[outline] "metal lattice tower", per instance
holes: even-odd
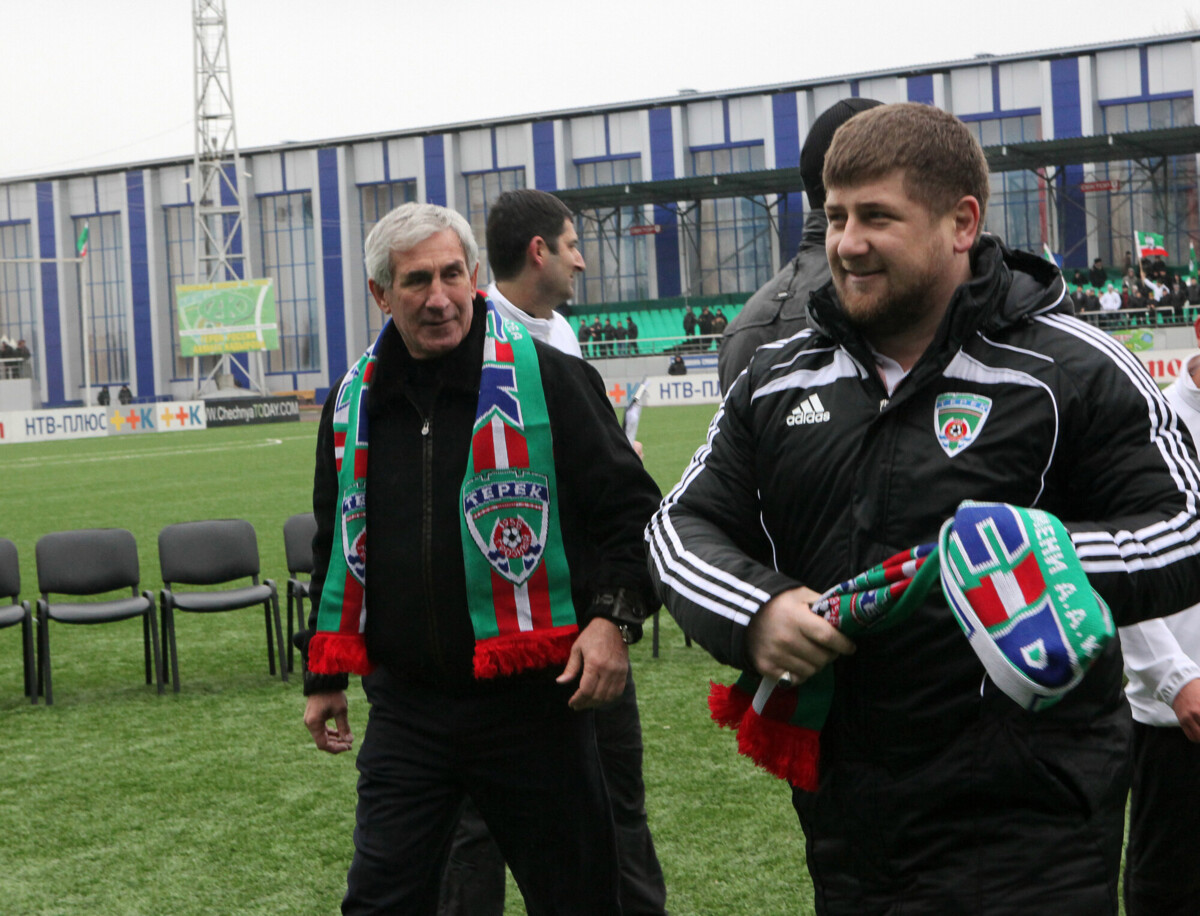
[[[196,142],[192,184],[196,231],[193,283],[202,283],[251,278],[251,266],[244,238],[247,215],[245,199],[239,189],[242,164],[238,148],[227,38],[225,0],[193,0],[194,21],[195,113]]]

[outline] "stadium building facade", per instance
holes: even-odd
[[[793,175],[810,122],[837,99],[849,96],[933,104],[956,114],[975,130],[991,159],[1028,149],[1023,166],[994,171],[987,226],[1013,246],[1038,251],[1046,244],[1072,269],[1101,256],[1107,266],[1122,266],[1134,230],[1162,233],[1172,264],[1186,261],[1189,240],[1200,238],[1197,204],[1197,91],[1200,86],[1200,31],[1106,44],[974,59],[804,81],[458,124],[243,150],[244,174],[236,178],[248,204],[248,224],[234,244],[246,247],[255,276],[274,278],[281,347],[265,356],[266,384],[274,390],[327,389],[380,328],[380,314],[371,302],[360,255],[364,237],[382,213],[407,200],[429,201],[458,209],[471,222],[482,245],[489,205],[502,190],[521,187],[577,193],[590,188],[635,188],[720,186],[730,176],[750,179],[745,189],[724,197],[688,192],[682,200],[609,194],[599,206],[574,205],[588,269],[577,290],[581,306],[754,291],[787,261],[799,240],[806,204]],[[191,282],[194,232],[190,157],[0,181],[0,259],[71,257],[83,224],[89,225],[90,311],[86,337],[95,385],[128,383],[139,398],[192,396],[192,363],[179,355],[174,286]],[[34,354],[36,400],[49,407],[81,402],[84,381],[80,272],[74,263],[0,263],[0,332],[27,341]],[[1156,141],[1110,161],[1067,160],[1091,138],[1145,132]],[[755,172],[774,173],[779,185],[755,186]],[[479,282],[487,280],[486,249]]]

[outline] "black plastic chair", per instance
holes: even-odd
[[[30,697],[31,704],[37,702],[36,678],[33,651],[33,633],[32,616],[29,601],[19,601],[20,585],[20,574],[17,548],[11,540],[0,538],[0,598],[11,598],[10,606],[0,606],[0,629],[20,624],[22,628],[22,652],[25,695]]]
[[[277,644],[282,681],[288,681],[276,584],[272,579],[259,580],[260,561],[255,530],[249,522],[242,520],[209,520],[170,525],[160,531],[158,542],[160,566],[164,587],[162,591],[162,625],[174,691],[180,691],[174,610],[203,613],[229,611],[262,605],[264,610],[269,673],[275,675]],[[209,586],[229,583],[249,577],[252,584],[220,590],[178,591],[176,585]]]
[[[287,620],[288,672],[294,670],[294,646],[292,641],[293,633],[304,629],[304,602],[310,597],[308,581],[296,577],[301,574],[311,576],[313,569],[312,545],[317,526],[315,516],[311,512],[294,515],[287,519],[284,525],[284,533],[286,560],[289,576],[287,584]],[[293,629],[293,609],[295,609],[295,626]]]
[[[155,683],[159,694],[164,691],[155,604],[151,591],[138,591],[140,569],[136,541],[129,531],[122,529],[87,529],[46,534],[35,544],[40,597],[37,604],[39,683],[48,706],[53,702],[49,625],[52,620],[62,623],[86,625],[117,621],[142,617],[146,684]],[[89,603],[68,603],[52,600],[50,595],[97,596],[125,589],[130,589],[130,596]]]

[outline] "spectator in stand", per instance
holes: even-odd
[[[616,343],[616,353],[623,356],[626,352],[626,346],[627,328],[618,320],[614,328],[614,332]]]
[[[612,356],[614,352],[614,344],[616,337],[616,331],[611,321],[611,317],[606,316],[603,328],[604,350],[603,355],[607,357]]]
[[[1075,270],[1071,280],[1071,284],[1075,289],[1079,289],[1088,283],[1088,280],[1082,270]]]
[[[1121,309],[1121,297],[1111,282],[1105,285],[1104,291],[1099,300],[1099,306],[1102,311],[1113,311]]]
[[[1072,301],[1074,314],[1078,315],[1087,310],[1087,296],[1085,289],[1082,285],[1077,285],[1069,294]]]
[[[697,320],[696,316],[691,306],[688,306],[683,317],[683,331],[686,336],[693,336],[696,334]]]
[[[577,334],[577,339],[580,346],[581,353],[585,358],[589,353],[589,342],[591,335],[591,330],[587,323],[585,318],[580,318],[579,328]]]
[[[107,386],[102,386],[97,398],[97,405],[102,406],[108,406],[111,402],[111,396]]]
[[[1175,316],[1182,316],[1184,312],[1184,308],[1187,303],[1186,293],[1177,276],[1173,281],[1170,289],[1164,296],[1161,305],[1163,308],[1169,307]]]
[[[719,308],[715,314],[712,322],[711,333],[720,337],[724,332],[728,324],[727,320]],[[718,345],[721,343],[718,340]]]
[[[599,316],[595,316],[590,331],[590,336],[593,356],[598,358],[603,356],[603,328]]]
[[[1089,283],[1097,290],[1102,290],[1107,282],[1107,273],[1104,268],[1102,258],[1098,257],[1094,259],[1092,267],[1089,273]]]
[[[672,359],[668,367],[668,375],[684,375],[688,372],[682,356],[677,354]]]
[[[118,400],[121,405],[129,405],[133,400],[133,396],[127,384],[122,384],[122,385],[118,393]]]
[[[1188,305],[1193,306],[1200,305],[1200,282],[1195,274],[1187,278],[1186,296]]]
[[[1167,265],[1162,257],[1158,257],[1153,261],[1151,273],[1154,279],[1160,283],[1164,283],[1164,279],[1168,274]]]
[[[0,377],[5,378],[13,378],[17,377],[18,364],[14,362],[16,358],[16,350],[11,340],[5,336],[0,336]]]
[[[1144,307],[1144,292],[1140,281],[1133,267],[1129,267],[1126,272],[1122,286],[1122,292],[1125,298],[1125,307],[1130,309]]]
[[[698,329],[701,336],[707,337],[713,333],[712,326],[713,318],[711,310],[708,306],[704,306],[698,320]],[[711,341],[705,341],[702,345],[706,348],[711,345]]]
[[[627,323],[627,332],[628,350],[631,355],[635,355],[639,353],[637,341],[639,330],[637,325],[634,321],[631,316],[627,316],[626,325]]]

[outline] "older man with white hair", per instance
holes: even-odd
[[[596,751],[592,709],[620,696],[629,662],[618,624],[644,615],[653,598],[637,535],[657,505],[659,493],[624,436],[595,369],[534,339],[521,325],[504,319],[475,288],[479,255],[468,225],[458,213],[429,204],[405,204],[382,219],[365,243],[370,291],[388,320],[375,343],[331,390],[319,426],[314,485],[314,610],[306,637],[305,722],[319,748],[336,754],[352,747],[345,692],[349,672],[360,674],[372,709],[357,763],[360,772],[354,855],[342,912],[433,914],[452,827],[467,795],[483,814],[533,913],[606,914],[619,912],[615,847],[610,806]]]

